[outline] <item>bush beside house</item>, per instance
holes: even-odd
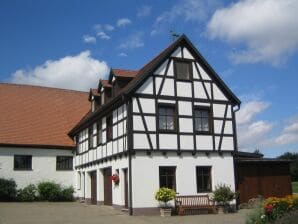
[[[73,187],[64,187],[57,183],[48,181],[40,182],[37,186],[33,184],[29,184],[29,185],[22,189],[17,190],[17,186],[14,180],[8,179],[0,178],[0,201],[18,201],[22,202],[43,201],[73,201],[74,199],[73,195],[74,191]]]

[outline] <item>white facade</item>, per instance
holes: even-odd
[[[211,71],[204,62],[197,60],[198,56],[193,54],[187,45],[183,44],[172,51],[172,54],[162,60],[156,68],[137,86],[132,94],[118,105],[107,109],[96,119],[93,118],[88,127],[84,126],[76,133],[77,149],[75,157],[76,178],[76,187],[79,197],[89,200],[95,193],[90,192],[94,183],[91,179],[92,172],[96,172],[96,200],[98,204],[106,203],[105,195],[107,188],[104,175],[105,169],[111,169],[111,174],[119,174],[120,180],[119,185],[112,184],[112,205],[122,207],[127,204],[132,214],[139,214],[146,210],[157,208],[158,204],[153,197],[160,186],[160,167],[175,167],[176,191],[181,195],[198,195],[196,167],[206,167],[210,168],[211,187],[210,192],[219,184],[228,184],[235,190],[235,181],[233,159],[232,153],[236,150],[237,145],[235,127],[235,112],[232,108],[235,104],[225,87]],[[175,130],[165,131],[159,129],[159,106],[165,104],[175,108]],[[203,133],[197,130],[195,126],[195,108],[203,108],[210,111],[209,130]],[[192,73],[190,80],[180,80],[175,73],[175,60],[186,60],[191,66]],[[111,140],[107,141],[107,132],[108,128],[107,119],[112,115],[112,125],[113,135]],[[103,100],[104,86],[100,91]],[[124,177],[125,170],[129,173]],[[100,127],[103,132],[98,132]],[[98,139],[103,139],[99,143]],[[126,191],[128,187],[128,197]]]
[[[9,179],[11,178],[15,180],[18,188],[23,188],[30,184],[37,184],[42,181],[54,181],[62,185],[67,187],[74,186],[74,171],[68,171],[56,170],[56,156],[73,156],[72,152],[71,150],[57,149],[30,148],[12,147],[0,147],[0,177]],[[32,170],[14,170],[14,155],[32,155]]]

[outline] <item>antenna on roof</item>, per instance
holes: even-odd
[[[173,42],[174,41],[178,38],[179,38],[180,35],[178,34],[172,30],[170,30],[170,34],[172,38]]]

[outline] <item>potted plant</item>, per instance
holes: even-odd
[[[162,217],[172,216],[171,215],[172,211],[172,207],[168,204],[169,201],[174,199],[176,195],[176,193],[174,190],[167,188],[161,188],[156,192],[155,197],[155,199],[160,202],[160,212]]]
[[[237,193],[232,191],[229,185],[221,184],[215,187],[215,191],[213,191],[213,200],[216,202],[219,214],[226,213],[227,213],[229,209],[230,201],[231,201],[236,198],[237,194]]]

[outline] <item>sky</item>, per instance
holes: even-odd
[[[241,108],[237,115],[237,126],[239,150],[252,152],[257,149],[267,157],[275,157],[287,151],[298,152],[298,62],[298,0],[244,0],[240,1],[214,0],[128,1],[117,1],[43,0],[39,1],[27,0],[1,0],[0,5],[0,82],[29,84],[87,91],[92,87],[96,87],[99,78],[106,78],[110,68],[139,69],[173,41],[170,31],[180,34],[186,34],[196,47],[230,88],[242,101]]]

